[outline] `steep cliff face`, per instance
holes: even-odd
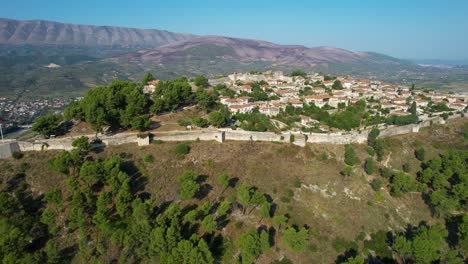
[[[149,47],[156,47],[174,42],[192,39],[194,35],[175,33],[162,30],[148,29],[140,29],[119,27],[105,26],[78,25],[39,20],[29,20],[23,21],[8,19],[0,19],[0,44],[27,44],[36,45],[40,44],[55,45],[74,45],[97,46],[126,46]]]

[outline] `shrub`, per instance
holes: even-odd
[[[415,157],[420,161],[424,161],[425,157],[425,149],[422,147],[421,147],[416,150],[415,151]]]
[[[15,159],[21,159],[24,155],[23,153],[16,151],[12,153],[12,157]]]
[[[147,137],[149,137],[152,135],[149,133],[139,133],[138,132],[137,137],[143,139]]]
[[[177,155],[182,156],[188,154],[190,152],[190,148],[188,144],[184,143],[179,143],[178,145],[177,143],[175,150]]]
[[[333,245],[334,249],[338,252],[341,252],[346,250],[353,249],[357,250],[358,246],[356,242],[350,241],[348,241],[343,238],[337,237],[333,243]]]
[[[179,119],[177,122],[177,124],[181,126],[186,127],[190,125],[191,125],[190,121],[182,119]]]
[[[296,230],[296,228],[292,227],[287,227],[283,232],[282,237],[282,241],[287,247],[293,251],[298,252],[303,251],[306,247],[309,241],[309,233],[307,229],[303,228]]]
[[[92,146],[89,142],[89,138],[85,136],[82,136],[76,139],[72,142],[72,146],[80,152],[84,153],[88,153],[91,150]]]
[[[301,186],[301,181],[299,179],[295,179],[294,183],[294,187],[296,188],[300,188]]]
[[[197,194],[200,189],[200,185],[198,184],[196,180],[197,176],[193,171],[185,171],[184,173],[177,178],[177,180],[179,187],[178,193],[180,198],[184,199],[188,199],[193,198]]]
[[[295,141],[295,135],[290,135],[290,140],[289,138],[290,143],[294,143]]]
[[[321,156],[321,160],[324,161],[328,160],[328,155],[325,151],[323,152],[322,152]]]
[[[377,167],[373,158],[368,158],[365,163],[365,165],[364,167],[367,174],[370,175],[374,173],[376,171]]]
[[[371,182],[371,186],[373,190],[377,192],[378,191],[383,187],[383,182],[380,178],[376,178]]]
[[[394,174],[393,170],[390,170],[392,169],[385,167],[383,167],[379,169],[380,173],[380,174],[383,178],[390,179]]]
[[[411,168],[410,164],[408,163],[404,163],[402,166],[403,171],[406,172],[410,172]]]
[[[340,172],[342,175],[348,177],[353,175],[353,167],[351,166],[345,165]]]
[[[154,156],[150,154],[148,154],[144,156],[143,160],[148,163],[153,163],[155,160]]]
[[[196,117],[192,119],[192,123],[196,126],[202,128],[208,127],[209,123],[208,120],[200,117]]]
[[[345,155],[344,160],[347,165],[352,166],[357,162],[357,157],[353,146],[349,144],[347,145],[345,145]]]
[[[408,192],[413,191],[416,189],[416,185],[413,179],[408,175],[402,172],[401,172],[394,174],[391,180],[390,185],[391,194],[394,196],[399,197]]]
[[[375,150],[371,147],[369,147],[368,146],[367,151],[369,155],[369,156],[374,157],[375,154]]]
[[[228,122],[227,116],[222,114],[224,113],[218,112],[213,112],[209,114],[208,119],[211,124],[216,127],[221,127],[225,126]]]
[[[151,143],[154,144],[161,144],[164,142],[162,140],[156,139],[154,140],[152,140]]]

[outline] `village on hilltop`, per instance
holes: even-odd
[[[393,117],[397,118],[414,115],[420,120],[437,115],[446,116],[453,113],[461,113],[466,112],[468,104],[468,96],[459,94],[444,93],[430,89],[422,89],[401,85],[396,85],[376,80],[361,79],[339,76],[335,77],[316,73],[308,74],[298,71],[288,76],[279,71],[262,73],[258,72],[234,73],[221,80],[210,80],[215,83],[225,85],[230,91],[219,96],[219,102],[227,107],[232,114],[247,114],[256,111],[269,117],[273,118],[286,110],[288,106],[296,108],[303,108],[305,104],[312,105],[325,110],[329,113],[334,113],[361,100],[365,101],[368,115],[378,116],[382,120]],[[299,115],[300,119],[295,126],[303,129],[316,128],[316,132],[327,132],[334,129],[307,115]],[[152,80],[143,89],[145,93],[153,93],[159,80]],[[262,100],[253,95],[259,92],[268,96]]]

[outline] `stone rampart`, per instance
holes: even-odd
[[[172,141],[192,141],[199,140],[206,141],[213,140],[219,142],[224,142],[225,140],[244,141],[290,142],[291,133],[295,139],[293,144],[304,147],[307,143],[334,144],[365,143],[371,128],[362,131],[358,131],[334,133],[301,133],[299,132],[289,133],[258,132],[226,129],[214,130],[183,131],[157,132],[153,133],[153,140]],[[56,150],[72,150],[72,142],[78,137],[70,137],[64,138],[37,140],[33,142],[19,141],[18,142],[10,140],[0,145],[0,158],[10,157],[14,151],[33,151]],[[443,124],[446,122],[440,117],[424,119],[421,123],[402,126],[389,126],[379,125],[381,131],[379,137],[389,137],[397,135],[412,133],[417,133],[421,127],[428,127],[434,124]],[[140,146],[149,145],[150,141],[149,137],[139,138],[136,133],[123,133],[118,135],[100,137],[103,146],[110,145],[118,145],[130,143],[136,143]],[[460,118],[461,114],[449,116],[449,119]],[[91,139],[94,135],[88,135]]]

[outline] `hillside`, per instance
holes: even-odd
[[[269,62],[280,65],[287,64],[294,64],[297,66],[309,67],[321,64],[336,63],[358,60],[367,56],[363,53],[357,53],[341,49],[330,47],[325,47],[309,48],[302,46],[280,45],[258,40],[231,38],[218,36],[204,36],[170,44],[157,48],[149,49],[123,55],[123,59],[128,59],[156,65],[161,64],[167,64],[184,63],[190,60],[195,60],[220,59],[242,63],[261,61]]]
[[[468,83],[468,69],[464,67],[443,68],[439,67],[425,67],[403,60],[371,52],[355,52],[333,47],[307,47],[296,45],[281,45],[259,40],[232,38],[224,36],[199,36],[169,32],[162,30],[125,28],[119,27],[77,25],[38,20],[26,21],[0,19],[0,96],[19,97],[58,96],[78,96],[91,87],[106,84],[116,79],[140,80],[146,71],[152,72],[156,78],[165,79],[202,74],[212,77],[229,74],[235,71],[240,72],[255,70],[281,70],[287,73],[299,68],[308,72],[322,72],[338,75],[351,75],[357,78],[377,79],[390,82],[416,85],[465,91]],[[46,66],[52,63],[57,66],[52,68]]]
[[[354,247],[362,249],[364,245],[363,239],[376,231],[403,230],[408,224],[417,225],[421,220],[430,224],[442,223],[444,219],[433,217],[420,192],[411,192],[399,198],[391,196],[387,188],[375,192],[369,184],[378,174],[367,176],[358,164],[355,175],[345,179],[339,172],[343,165],[344,154],[343,145],[313,145],[303,148],[290,145],[254,142],[228,142],[221,144],[213,142],[190,142],[190,153],[182,156],[175,153],[176,143],[158,142],[149,146],[140,148],[133,145],[114,146],[89,154],[89,160],[118,156],[122,158],[124,171],[131,176],[131,189],[135,198],[151,199],[151,206],[155,206],[155,216],[160,215],[171,204],[179,204],[184,215],[196,205],[201,206],[205,202],[215,206],[220,202],[234,199],[238,195],[232,186],[248,185],[265,194],[274,206],[274,215],[288,214],[289,218],[288,224],[308,227],[310,240],[304,250],[298,252],[287,247],[278,236],[283,234],[284,228],[276,231],[277,236],[272,240],[273,247],[260,256],[256,263],[270,263],[285,256],[295,263],[333,263],[339,255]],[[0,160],[0,167],[8,169],[2,171],[1,184],[2,192],[26,190],[31,192],[31,197],[25,197],[37,201],[44,193],[57,186],[66,197],[72,195],[67,187],[70,183],[66,176],[52,170],[47,166],[48,160],[59,153],[57,151],[26,153],[22,159]],[[458,120],[446,126],[436,126],[419,133],[385,140],[387,155],[382,163],[399,170],[405,161],[411,164],[411,175],[415,175],[422,163],[413,156],[414,148],[424,146],[429,160],[451,148],[467,149],[467,142],[462,135],[465,124]],[[240,235],[252,228],[268,228],[276,226],[271,219],[261,217],[260,211],[250,208],[243,214],[241,206],[232,206],[232,212],[222,219],[214,234],[202,234],[207,227],[200,223],[191,227],[206,240],[215,253],[215,257],[226,263],[231,263],[238,253]],[[56,211],[57,223],[60,234],[56,238],[60,245],[61,254],[71,261],[83,257],[83,246],[79,230],[67,229],[65,220],[70,213],[70,206]],[[103,262],[116,260],[124,254],[128,257],[138,254],[119,250],[120,246],[103,244],[100,227],[86,228],[89,250],[87,254],[98,255]],[[181,199],[178,193],[178,176],[187,170],[195,171],[202,186],[200,197],[193,199]],[[219,184],[217,177],[224,172],[232,179],[232,185],[226,189]],[[361,165],[368,156],[365,145],[354,145]],[[108,185],[95,188],[107,190]],[[101,241],[99,246],[90,241]],[[144,228],[144,222],[139,222],[140,228]],[[89,196],[93,200],[97,199],[96,195]],[[40,206],[33,210],[45,210]]]
[[[79,25],[39,20],[28,20],[24,21],[0,18],[0,44],[29,45],[65,45],[88,46],[155,47],[178,41],[190,39],[194,35],[175,33],[162,30],[150,29],[140,29],[120,27],[106,26]]]

